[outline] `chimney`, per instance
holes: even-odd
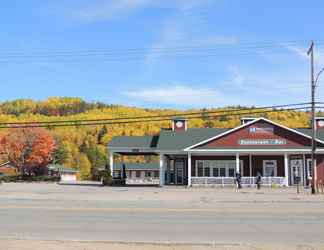
[[[186,118],[176,117],[172,119],[172,131],[178,132],[181,131],[186,131],[187,129],[187,122],[188,120]]]
[[[251,117],[242,117],[241,120],[241,125],[243,125],[256,119],[257,118]]]
[[[315,128],[318,129],[324,129],[324,117],[315,117]]]

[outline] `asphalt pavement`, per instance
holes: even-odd
[[[0,239],[7,240],[43,240],[76,241],[125,242],[149,243],[222,244],[228,245],[245,244],[289,244],[304,245],[311,244],[324,245],[324,195],[311,196],[308,190],[297,196],[294,189],[266,189],[259,191],[248,189],[238,191],[231,189],[199,189],[142,187],[138,188],[126,188],[67,186],[61,186],[54,184],[26,184],[1,184],[0,189]]]

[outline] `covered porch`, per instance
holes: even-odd
[[[262,185],[291,186],[299,184],[305,186],[309,184],[311,176],[311,167],[309,156],[303,152],[238,152],[234,154],[214,154],[188,153],[188,177],[188,186],[221,186],[223,187],[235,184],[235,179],[236,173],[240,173],[241,177],[242,186],[253,186],[256,184],[256,180],[258,173],[262,176]]]
[[[299,184],[303,186],[308,186],[312,176],[310,155],[305,152],[253,152],[228,153],[218,154],[190,152],[186,154],[182,153],[169,153],[145,152],[110,152],[110,169],[116,178],[121,164],[114,161],[116,155],[125,156],[133,155],[138,156],[149,155],[156,156],[156,168],[152,175],[155,179],[155,184],[162,186],[167,185],[205,186],[216,186],[223,187],[235,185],[236,177],[236,173],[240,173],[243,186],[255,186],[258,173],[262,176],[262,185],[291,186]]]
[[[119,180],[123,179],[126,185],[160,185],[161,181],[161,171],[160,164],[158,161],[158,154],[153,151],[139,151],[135,150],[113,151],[111,150],[109,153],[109,162],[110,172],[113,179]],[[142,158],[139,163],[136,159],[130,159],[134,157],[135,158]]]

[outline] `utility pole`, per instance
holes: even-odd
[[[311,149],[311,162],[312,176],[311,189],[311,193],[314,194],[316,193],[316,187],[315,189],[316,182],[315,178],[316,176],[315,169],[317,168],[315,167],[316,161],[316,140],[315,142],[316,134],[315,113],[315,89],[316,85],[314,77],[314,42],[312,41],[309,49],[307,53],[310,57],[311,75],[311,126],[312,130]]]

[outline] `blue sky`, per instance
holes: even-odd
[[[314,39],[317,44],[316,51],[316,63],[317,69],[324,65],[324,34],[321,30],[321,26],[324,22],[324,1],[318,1],[268,1],[252,0],[248,1],[228,0],[74,0],[66,1],[52,0],[2,1],[0,13],[1,28],[0,33],[0,81],[2,88],[0,95],[0,101],[22,98],[44,99],[50,96],[79,96],[89,101],[98,101],[145,107],[174,108],[215,107],[229,105],[268,105],[309,101],[309,60],[305,53],[310,40]],[[324,80],[317,93],[318,100],[324,99]],[[92,55],[97,53],[105,52],[105,55]],[[66,55],[56,57],[57,53]],[[91,55],[83,56],[79,53]]]

